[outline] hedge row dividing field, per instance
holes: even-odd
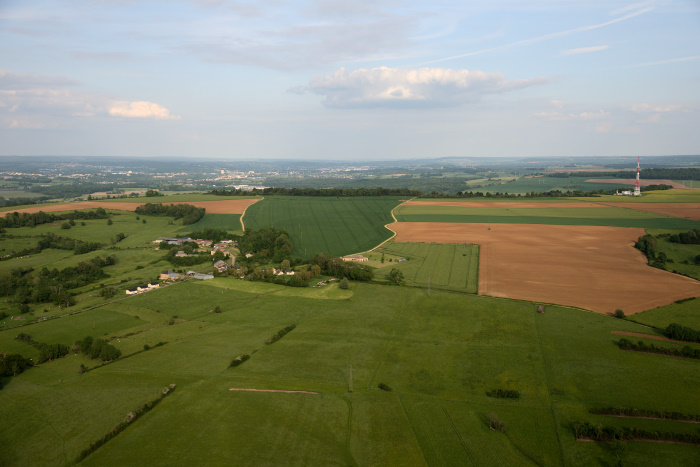
[[[470,293],[478,293],[478,279],[479,249],[478,245],[468,245],[409,243],[389,242],[376,251],[410,259],[404,262],[384,263],[382,271],[396,268],[403,273],[407,285],[427,287],[428,286]]]
[[[88,312],[32,325],[27,332],[41,341],[71,342],[88,334],[106,339],[127,355],[151,345],[150,350],[79,375],[80,364],[93,368],[98,362],[73,354],[25,371],[18,377],[4,378],[0,396],[0,465],[65,465],[122,421],[134,408],[154,399],[165,385],[176,383],[178,390],[83,460],[83,465],[173,465],[220,464],[293,465],[607,465],[616,462],[615,453],[605,443],[577,442],[570,424],[578,421],[655,431],[696,432],[696,425],[676,421],[602,417],[588,412],[595,407],[637,406],[659,411],[696,412],[696,389],[700,381],[696,361],[618,351],[610,331],[641,331],[642,325],[569,308],[548,305],[545,314],[537,314],[535,304],[452,292],[352,283],[352,295],[336,299],[293,296],[284,286],[251,284],[231,278],[217,278],[210,281],[181,283]],[[631,465],[692,465],[697,459],[697,447],[669,444],[629,442],[622,461]],[[15,340],[16,330],[0,331],[0,349],[30,355],[33,347]],[[493,399],[485,393],[494,388],[519,391],[520,399]],[[271,346],[264,340],[290,323],[297,323],[296,329]],[[318,392],[314,394],[229,391],[230,387]],[[495,415],[504,425],[504,431],[489,430],[489,419]],[[228,368],[233,357],[251,355],[244,365]],[[674,316],[656,311],[656,322],[674,320]],[[352,369],[354,393],[348,393],[350,364]],[[393,388],[390,393],[376,388],[380,381]],[[222,313],[210,312],[219,305]]]
[[[325,197],[272,196],[258,202],[248,208],[244,217],[246,228],[257,229],[269,226],[285,229],[289,233],[293,248],[292,255],[306,258],[321,251],[331,255],[342,255],[364,251],[374,247],[393,234],[383,226],[392,222],[391,210],[402,201],[400,197],[349,197],[345,198]]]

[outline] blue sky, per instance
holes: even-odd
[[[357,160],[439,157],[633,155],[700,154],[700,1],[495,0],[476,2],[443,1],[351,0],[318,1],[114,0],[1,1],[0,6],[0,155],[164,156]]]

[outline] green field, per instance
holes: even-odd
[[[177,232],[179,233],[183,233],[202,230],[208,228],[215,228],[233,232],[242,232],[241,222],[240,221],[241,215],[235,214],[205,214],[198,222],[180,228]]]
[[[540,193],[553,190],[568,191],[580,190],[583,191],[612,190],[625,187],[629,190],[629,185],[610,183],[599,183],[585,182],[590,177],[580,177],[572,176],[568,178],[548,177],[526,178],[520,178],[510,181],[502,181],[498,180],[490,181],[483,181],[479,187],[474,187],[474,181],[468,182],[469,187],[465,191],[488,193],[495,193],[524,194],[532,192]]]
[[[166,384],[177,383],[176,392],[82,462],[87,465],[300,464],[347,465],[610,465],[616,457],[606,444],[576,442],[569,426],[575,420],[694,433],[696,426],[679,422],[612,418],[587,414],[589,407],[620,405],[696,413],[695,392],[700,379],[696,361],[619,351],[611,330],[646,331],[641,325],[574,309],[552,306],[538,315],[533,304],[436,290],[353,284],[352,294],[337,297],[291,296],[283,286],[251,284],[228,278],[179,284],[88,312],[22,328],[40,340],[70,341],[84,336],[95,320],[93,335],[104,335],[127,356],[159,341],[168,343],[81,375],[76,371],[81,364],[96,365],[85,357],[73,355],[41,365],[5,382],[0,398],[0,422],[1,465],[52,465],[69,463],[86,447],[121,421],[128,412],[155,398]],[[623,460],[633,465],[691,465],[697,459],[698,447],[629,442]],[[516,401],[488,398],[484,392],[494,388],[518,389],[522,396]],[[315,391],[319,394],[229,392],[232,387]],[[27,345],[12,340],[18,330],[0,331],[0,347],[16,351]],[[264,346],[264,339],[293,322],[298,327],[274,345]],[[490,431],[486,422],[492,413],[505,422],[505,432]],[[238,368],[227,369],[230,359],[245,352],[253,357]],[[392,386],[392,393],[377,389],[379,382]],[[350,364],[354,391],[348,394]],[[209,311],[218,304],[224,311],[219,315]]]
[[[348,198],[275,196],[266,198],[248,208],[244,217],[246,228],[257,229],[269,226],[285,229],[289,233],[293,248],[292,255],[302,257],[308,257],[320,251],[332,255],[342,255],[364,251],[374,247],[391,236],[391,232],[383,226],[393,221],[390,211],[400,203],[401,197],[346,197]]]
[[[669,216],[636,210],[610,206],[590,207],[505,208],[495,207],[438,206],[405,205],[397,208],[394,212],[398,222],[447,222],[470,223],[511,223],[565,225],[586,225],[647,228],[678,230],[688,230],[700,227],[700,221]]]
[[[378,276],[387,273],[395,267],[403,273],[407,285],[459,291],[469,293],[478,293],[478,272],[479,250],[478,245],[457,245],[389,242],[375,252],[393,256],[396,260],[391,262],[385,261],[377,273]],[[395,262],[401,258],[408,259],[402,262]]]

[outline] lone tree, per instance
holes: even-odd
[[[349,282],[347,278],[345,276],[339,283],[339,288],[342,289],[349,289]]]
[[[390,282],[391,281],[397,285],[402,285],[404,282],[404,277],[403,273],[399,270],[393,267],[389,275]]]
[[[614,313],[614,316],[619,319],[623,319],[626,317],[624,311],[621,309],[616,309]]]

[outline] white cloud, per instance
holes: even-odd
[[[648,112],[665,113],[672,112],[687,111],[686,107],[682,105],[656,105],[645,103],[638,103],[640,104],[635,104],[629,107],[629,110],[636,112]]]
[[[132,118],[172,119],[177,120],[181,117],[171,115],[168,109],[158,104],[145,101],[136,101],[132,102],[122,101],[113,101],[107,113],[113,116]]]
[[[591,53],[600,51],[608,49],[610,47],[607,45],[602,45],[600,46],[596,46],[577,48],[566,50],[561,53],[565,56],[573,55]]]
[[[344,68],[338,69],[331,75],[313,77],[304,89],[325,96],[325,105],[333,107],[440,107],[456,105],[463,102],[474,101],[488,94],[498,94],[548,82],[547,78],[539,78],[520,80],[508,80],[500,73],[487,73],[482,71],[456,70],[441,68],[400,69],[384,67],[348,71]],[[290,92],[300,92],[300,87],[290,89]]]
[[[602,110],[595,112],[588,111],[580,112],[568,112],[568,113],[556,111],[537,112],[533,114],[536,117],[551,121],[562,121],[581,120],[585,121],[598,120],[602,120],[610,116],[610,113]],[[558,104],[558,108],[562,108],[562,104],[555,100]]]

